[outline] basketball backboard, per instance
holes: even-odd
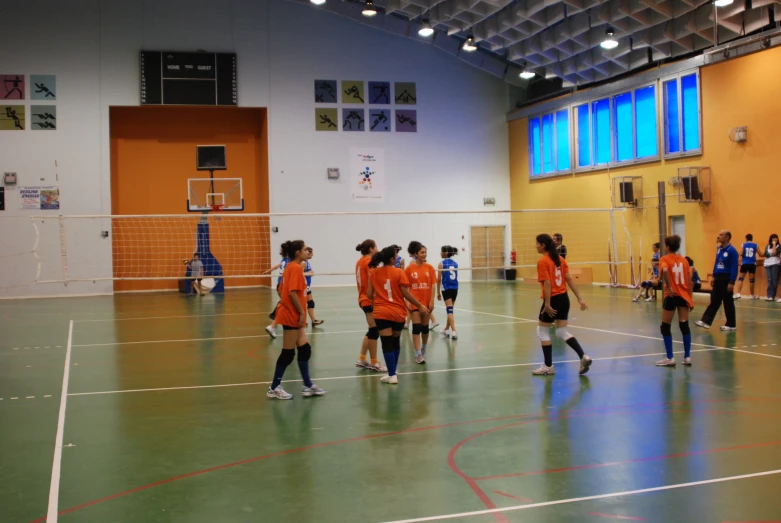
[[[244,211],[244,206],[242,178],[190,178],[188,182],[188,195],[187,202],[188,212],[211,212],[214,205],[222,205],[222,211]]]

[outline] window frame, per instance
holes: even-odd
[[[699,67],[659,78],[658,82],[661,87],[660,91],[664,89],[665,82],[676,81],[676,91],[679,117],[678,120],[678,128],[679,152],[667,152],[668,139],[667,130],[667,108],[663,97],[657,102],[662,111],[662,147],[661,154],[664,159],[671,159],[698,156],[703,154],[702,102],[701,85],[701,76]],[[683,77],[691,76],[695,74],[697,83],[696,93],[697,105],[698,139],[699,147],[688,151],[684,151],[684,137],[683,133],[684,126],[682,81]]]
[[[534,174],[534,159],[533,142],[530,134],[527,134],[527,142],[529,161],[529,180],[535,180],[568,175],[574,173],[573,166],[572,125],[572,110],[570,105],[565,105],[551,111],[547,111],[543,113],[538,113],[527,118],[527,133],[530,133],[531,127],[531,121],[535,119],[539,120],[540,136],[540,149],[538,152],[540,160],[540,174]],[[558,170],[558,136],[557,132],[558,120],[558,113],[564,110],[567,110],[567,124],[568,138],[570,142],[570,168],[562,170]],[[552,145],[551,152],[552,156],[551,160],[555,167],[551,172],[544,172],[544,158],[543,153],[545,146],[542,120],[548,116],[552,116]]]

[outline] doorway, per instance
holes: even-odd
[[[685,217],[681,215],[682,216],[670,216],[670,227],[671,235],[679,235],[681,239],[681,245],[678,253],[682,256],[686,256],[686,236]]]
[[[472,281],[486,281],[490,279],[497,279],[499,268],[505,267],[505,226],[472,226],[470,231],[472,276]]]

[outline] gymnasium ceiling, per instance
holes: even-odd
[[[371,18],[361,16],[363,1],[328,0],[325,5],[318,7],[412,39],[427,41],[491,73],[517,85],[527,85],[517,74],[525,67],[538,74],[537,78],[562,78],[564,87],[581,85],[608,79],[654,62],[675,58],[714,46],[714,8],[711,1],[691,0],[373,0],[380,14]],[[776,20],[781,20],[781,0],[735,0],[733,4],[718,8],[718,41],[722,43],[756,31],[771,24],[774,8]],[[423,15],[427,15],[436,32],[433,37],[422,38],[417,33]],[[612,51],[600,47],[608,27],[613,27],[619,46]],[[469,34],[473,35],[479,51],[468,54],[460,50],[460,45]]]

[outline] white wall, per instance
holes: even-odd
[[[57,74],[58,131],[0,132],[0,171],[18,171],[21,185],[60,185],[62,214],[111,214],[108,106],[139,104],[138,54],[141,49],[234,51],[238,54],[239,105],[269,108],[270,196],[271,212],[447,210],[483,210],[482,197],[495,196],[497,210],[509,208],[509,178],[507,128],[504,116],[508,88],[503,82],[427,44],[391,35],[301,4],[276,0],[157,0],[153,2],[117,2],[110,0],[45,1],[0,3],[0,18],[15,21],[5,25],[0,47],[0,74]],[[506,217],[432,215],[370,220],[359,218],[277,219],[281,232],[273,236],[273,245],[298,236],[315,246],[318,272],[351,272],[357,254],[351,248],[368,235],[380,242],[404,243],[417,238],[435,248],[444,243],[468,246],[468,225],[490,221],[506,223]],[[417,82],[419,133],[318,133],[314,131],[313,79],[413,81]],[[37,284],[30,211],[19,211],[18,192],[6,191],[6,211],[0,214],[0,297],[111,292],[112,283]],[[386,203],[374,206],[351,202],[345,178],[349,176],[349,148],[356,146],[383,147],[387,163]],[[68,235],[68,265],[90,265],[96,277],[111,275],[111,243],[98,234],[107,224],[96,222],[82,233]],[[38,250],[43,259],[42,278],[60,278],[58,228],[44,225]],[[327,182],[326,167],[341,167],[342,182]],[[349,283],[348,278],[319,279],[320,283]],[[54,180],[54,161],[58,164],[59,181]]]

